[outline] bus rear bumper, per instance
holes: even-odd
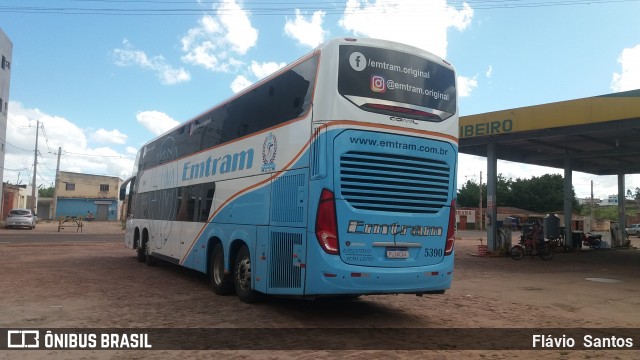
[[[307,278],[305,295],[351,294],[355,295],[378,294],[399,294],[403,293],[416,294],[425,294],[442,293],[450,287],[453,276],[453,254],[445,257],[441,263],[427,266],[404,268],[392,268],[370,267],[348,265],[343,263],[340,267],[333,267],[329,269],[319,269],[307,268]]]

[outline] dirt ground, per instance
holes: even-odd
[[[452,288],[444,294],[419,297],[406,295],[364,296],[352,301],[329,302],[271,298],[262,304],[246,305],[233,296],[218,297],[210,290],[206,276],[167,264],[150,267],[135,261],[135,251],[123,247],[123,232],[118,223],[86,223],[81,236],[71,227],[61,231],[69,240],[46,243],[57,231],[57,224],[39,224],[35,230],[0,230],[0,324],[0,328],[359,328],[612,328],[640,328],[640,253],[637,249],[593,250],[556,254],[552,261],[526,257],[518,262],[505,257],[473,257],[482,234],[478,232],[460,232],[456,245],[455,273]],[[190,358],[325,359],[334,358],[367,359],[377,358],[446,359],[470,358],[483,359],[639,359],[640,351],[553,350],[491,351],[470,350],[464,351],[303,350],[260,351],[240,350],[218,351],[156,350],[134,351],[12,351],[0,352],[0,359],[23,359],[55,357],[91,359],[130,358],[134,359],[186,357]],[[30,242],[5,241],[9,235],[37,235],[38,241]],[[114,235],[107,241],[85,241],[93,235]],[[640,246],[640,239],[632,238],[632,246]]]

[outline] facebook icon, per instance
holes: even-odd
[[[363,54],[359,52],[354,52],[350,55],[349,60],[349,62],[352,68],[356,71],[361,71],[365,69],[366,67],[367,61]]]

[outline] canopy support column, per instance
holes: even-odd
[[[487,210],[486,214],[487,220],[487,251],[496,251],[497,211],[496,201],[497,183],[497,146],[494,142],[487,144]]]
[[[565,234],[564,232],[565,240],[565,246],[573,247],[572,228],[572,204],[573,200],[572,183],[572,165],[570,157],[564,157],[564,179],[563,186],[564,184],[563,195],[563,210],[564,216]]]

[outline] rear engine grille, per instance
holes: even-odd
[[[351,151],[342,155],[340,159],[340,188],[342,197],[353,207],[357,209],[403,213],[436,213],[448,203],[451,170],[447,162],[431,159],[391,154],[384,154],[356,151]]]

